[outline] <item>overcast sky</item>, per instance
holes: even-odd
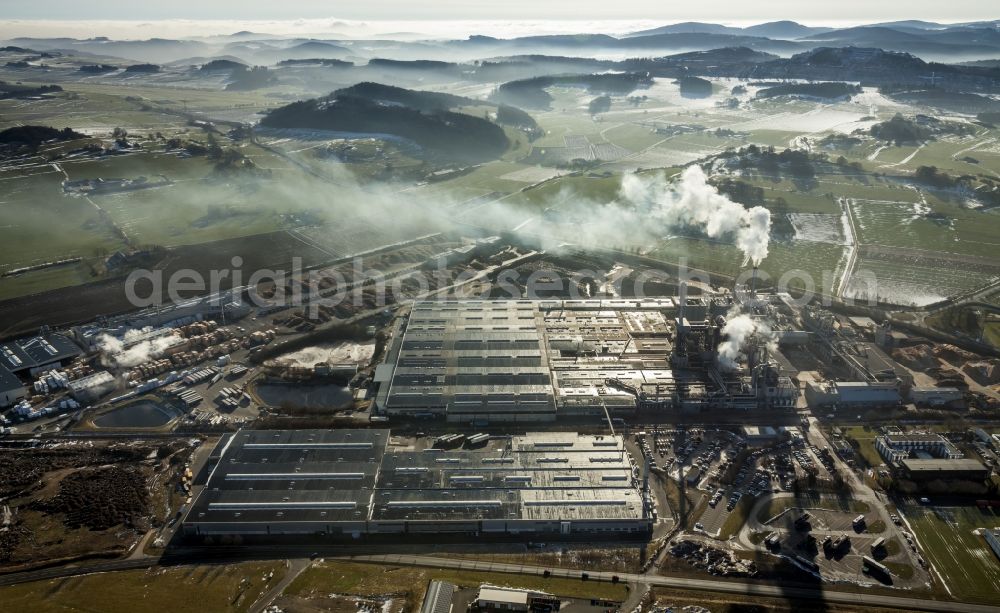
[[[338,18],[356,20],[397,20],[570,19],[661,20],[666,23],[689,20],[700,20],[733,23],[758,22],[779,19],[791,19],[814,25],[870,22],[903,19],[917,19],[952,22],[999,18],[1000,14],[996,0],[782,0],[748,2],[744,0],[717,0],[713,2],[682,2],[666,0],[276,0],[0,0],[0,20],[88,20],[223,19],[246,20],[293,20],[299,18]]]

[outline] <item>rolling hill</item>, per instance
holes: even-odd
[[[494,159],[506,151],[509,141],[502,128],[483,118],[444,110],[464,101],[461,97],[431,92],[421,92],[372,83],[364,83],[333,92],[329,96],[297,102],[273,110],[260,122],[263,127],[380,135],[404,139],[413,143],[432,156],[458,161],[475,162]]]

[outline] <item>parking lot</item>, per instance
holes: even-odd
[[[821,479],[831,479],[835,470],[832,457],[822,451],[816,445],[804,445],[793,452],[793,457],[801,469],[807,473],[812,473]]]
[[[877,516],[870,512],[864,513],[823,508],[817,506],[806,509],[796,508],[791,509],[767,525],[768,529],[789,532],[801,532],[817,534],[847,534],[851,536],[857,534],[866,534],[880,536],[885,532],[885,525],[879,525],[873,518]],[[804,515],[808,515],[807,519],[798,521]],[[864,518],[861,522],[855,522],[859,517]]]
[[[893,568],[892,584],[906,584],[914,577],[906,549],[910,547],[878,521],[876,514],[829,508],[820,500],[813,507],[790,507],[767,525],[759,525],[754,517],[749,520],[766,536],[759,545],[765,550],[791,558],[807,568],[818,571],[824,578],[851,580],[860,580],[864,574],[862,556],[868,556]],[[887,579],[869,575],[867,580],[887,583]]]
[[[727,521],[741,500],[790,491],[797,480],[805,480],[812,476],[818,479],[832,479],[836,472],[831,454],[800,437],[783,440],[758,441],[755,447],[739,435],[726,429],[682,428],[655,428],[635,433],[631,441],[642,455],[649,459],[651,471],[676,481],[692,495],[694,508],[704,508],[694,525],[695,530],[716,537],[720,537]],[[850,516],[846,524],[840,519],[832,519],[828,530],[841,530],[850,527]],[[746,505],[754,504],[751,499]]]
[[[717,531],[725,519],[725,510],[730,500],[735,504],[742,494],[736,494],[725,500],[725,488],[720,485],[740,451],[746,447],[746,443],[737,435],[726,430],[694,428],[663,428],[640,432],[635,435],[635,441],[642,453],[649,457],[651,469],[666,474],[694,494],[709,497],[711,506],[721,511],[718,517],[709,518],[710,524],[699,527],[710,534]]]
[[[846,495],[808,495],[812,482],[821,481],[836,491],[838,481],[846,487],[835,458],[822,442],[817,445],[793,430],[784,437],[754,437],[726,430],[692,427],[664,427],[635,432],[628,442],[648,461],[652,472],[681,486],[698,515],[692,518],[694,532],[725,540],[737,535],[743,545],[784,557],[807,571],[821,575],[824,579],[908,587],[926,581],[926,570],[903,533],[863,502]],[[886,568],[865,568],[864,556]],[[754,504],[761,499],[769,501],[767,505]],[[734,512],[739,514],[739,522],[732,521]],[[809,433],[809,425],[803,424],[802,431]]]
[[[746,496],[754,498],[767,493],[777,493],[788,490],[792,487],[792,481],[804,474],[807,469],[802,467],[794,457],[802,452],[802,442],[786,441],[750,451],[736,470],[731,482],[727,484],[723,481],[713,493],[708,506],[699,521],[707,534],[715,536],[719,534],[729,516],[739,502]],[[808,466],[807,456],[803,456],[803,462]]]

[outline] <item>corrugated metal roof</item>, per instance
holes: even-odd
[[[388,447],[389,432],[384,430],[308,430],[304,431],[240,431],[231,438],[188,518],[189,522],[351,521],[414,519],[641,519],[642,504],[633,475],[633,465],[620,437],[547,432],[491,439],[487,445],[473,449],[440,450],[434,453]],[[357,446],[339,447],[344,442],[361,443]]]

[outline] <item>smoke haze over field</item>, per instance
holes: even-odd
[[[757,206],[747,209],[718,192],[714,187],[708,184],[706,175],[700,166],[694,165],[684,170],[677,184],[668,183],[662,177],[647,179],[634,174],[624,176],[622,180],[621,193],[626,200],[634,204],[648,206],[655,219],[670,227],[699,229],[711,238],[724,238],[731,237],[744,256],[744,265],[750,262],[756,267],[767,256],[771,223],[770,213],[765,207]]]
[[[690,230],[721,241],[731,241],[743,255],[743,265],[758,265],[768,256],[771,224],[771,212],[760,206],[747,208],[723,195],[708,182],[708,178],[700,166],[692,165],[675,178],[664,172],[622,175],[616,199],[600,201],[591,195],[582,194],[572,187],[566,187],[531,207],[513,207],[499,202],[477,213],[468,223],[505,230],[515,229],[538,240],[545,249],[554,249],[563,244],[628,249],[661,241],[672,232]],[[545,213],[526,222],[525,218],[539,210]]]

